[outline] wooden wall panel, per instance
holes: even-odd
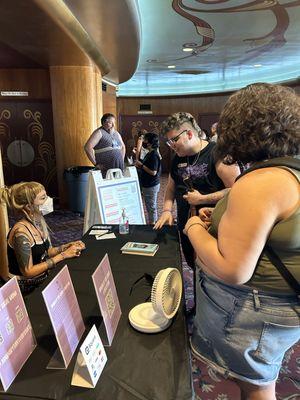
[[[47,100],[51,99],[50,80],[49,73],[49,69],[0,69],[0,85],[1,91],[28,91],[28,96],[24,97],[24,99],[29,100],[36,100],[34,99],[43,100],[43,99]],[[10,97],[0,97],[0,101],[3,100],[7,101]],[[16,97],[12,98],[16,100]]]
[[[93,131],[97,126],[96,122],[100,119],[98,114],[100,109],[99,105],[101,93],[97,89],[97,80],[92,67],[50,67],[52,97],[56,154],[60,202],[62,205],[66,205],[66,195],[63,174],[64,169],[73,166],[92,165],[86,156],[83,148],[85,143]]]
[[[200,114],[219,114],[228,98],[231,93],[230,92],[222,94],[194,95],[192,96],[177,96],[155,97],[121,97],[117,99],[117,105],[118,115],[122,114],[125,115],[138,115],[139,104],[151,104],[151,108],[153,112],[153,116],[164,115],[169,115],[176,112],[183,111],[189,112],[198,120]],[[300,94],[300,85],[294,84],[296,85],[291,85],[298,94]]]
[[[219,114],[230,94],[221,94],[219,95],[184,96],[156,97],[141,97],[135,98],[123,97],[117,99],[118,110],[118,114],[131,115],[137,115],[140,104],[151,104],[151,108],[153,112],[153,115],[169,115],[176,112],[183,111],[189,112],[197,118],[199,114],[207,114],[214,113]]]
[[[114,86],[108,85],[107,84],[106,91],[102,91],[103,107],[103,114],[108,113],[112,113],[113,115],[117,115],[117,106],[116,89]]]
[[[8,221],[7,208],[5,204],[4,203],[0,203],[0,276],[5,279],[8,275],[8,271],[7,248],[7,243],[6,238],[8,233],[9,227]],[[1,150],[0,152],[0,188],[4,186],[3,168],[2,163]]]

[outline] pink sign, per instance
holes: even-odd
[[[36,346],[36,342],[32,328],[16,277],[7,282],[4,286],[0,288],[0,376],[3,387],[5,391],[7,390]]]
[[[54,278],[42,292],[53,328],[64,362],[65,367],[67,367],[85,330],[84,324],[79,306],[67,265],[54,277]]]
[[[121,311],[119,302],[113,277],[108,256],[107,254],[106,254],[93,274],[92,277],[97,297],[101,312],[104,322],[107,334],[109,345],[111,345],[114,336],[121,316]]]

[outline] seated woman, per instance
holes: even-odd
[[[258,83],[246,87],[231,96],[225,106],[218,125],[218,140],[215,155],[226,160],[230,163],[239,162],[253,164],[234,184],[228,195],[218,203],[211,216],[211,227],[209,211],[200,213],[202,217],[194,216],[187,221],[185,229],[198,257],[198,264],[201,269],[197,285],[196,312],[191,343],[195,355],[207,362],[225,376],[236,380],[241,389],[242,399],[275,399],[275,385],[285,352],[300,339],[300,302],[295,290],[277,269],[278,257],[298,282],[300,281],[300,200],[299,196],[300,162],[298,158],[300,147],[300,99],[290,88],[275,85]]]
[[[160,187],[161,156],[158,149],[159,147],[159,139],[157,134],[149,132],[143,135],[143,142],[142,144],[143,148],[149,150],[142,161],[137,160],[135,164],[140,170],[139,176],[146,207],[148,214],[149,220],[149,224],[154,224],[157,219],[157,198]]]
[[[34,182],[24,182],[14,185],[9,188],[0,188],[0,202],[4,202],[17,216],[18,220],[9,232],[7,238],[7,252],[9,268],[9,278],[17,276],[20,288],[23,293],[27,293],[32,290],[48,276],[49,270],[53,269],[57,263],[65,259],[81,256],[81,250],[85,248],[84,243],[80,241],[72,242],[56,247],[51,247],[50,239],[45,221],[39,209],[45,202],[47,198],[46,190],[40,183]]]

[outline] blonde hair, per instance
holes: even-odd
[[[28,208],[34,211],[34,201],[39,193],[45,189],[43,185],[37,182],[20,182],[22,183],[15,184],[9,187],[0,188],[0,203],[6,203],[9,208],[14,211],[18,213],[23,213],[27,214]]]

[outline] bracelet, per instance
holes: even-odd
[[[186,230],[186,235],[188,235],[188,233],[191,227],[195,225],[201,225],[203,227],[202,223],[198,222],[195,222],[191,224]]]
[[[46,260],[47,268],[49,269],[53,269],[55,267],[55,263],[53,259],[51,258],[50,258]]]
[[[168,212],[172,213],[172,209],[165,209],[161,212],[165,213],[163,212]]]
[[[62,256],[62,260],[66,259],[65,258],[65,255],[62,251],[60,254]]]

